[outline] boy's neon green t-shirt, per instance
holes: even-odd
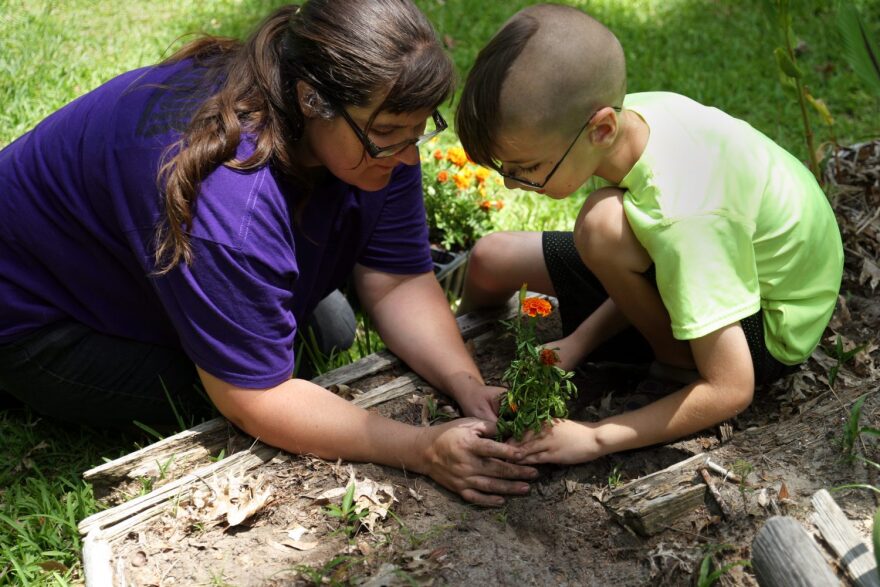
[[[633,231],[654,262],[659,292],[670,316],[674,337],[685,340],[695,339],[763,310],[766,346],[772,355],[785,365],[804,361],[816,346],[833,312],[842,277],[843,253],[840,234],[833,211],[811,172],[797,159],[747,123],[674,93],[651,92],[628,95],[623,105],[643,118],[651,131],[644,153],[619,185],[626,189],[623,208]]]

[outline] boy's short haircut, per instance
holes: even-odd
[[[496,137],[501,121],[500,99],[503,84],[512,65],[520,55],[528,42],[539,28],[539,23],[535,18],[525,15],[517,15],[493,37],[489,43],[481,50],[473,67],[469,72],[456,114],[456,131],[467,153],[475,163],[493,168],[497,167],[493,155]]]
[[[524,9],[512,16],[480,52],[466,80],[456,115],[456,130],[467,153],[475,163],[499,170],[499,163],[495,155],[501,135],[509,126],[530,131],[566,133],[584,123],[595,110],[606,106],[619,107],[626,93],[626,68],[623,50],[617,38],[608,28],[580,9],[556,4],[537,4]]]

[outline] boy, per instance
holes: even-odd
[[[651,358],[668,373],[695,375],[681,389],[641,408],[596,422],[563,421],[523,440],[524,464],[584,462],[613,452],[670,441],[730,418],[749,406],[755,388],[791,372],[811,354],[833,312],[842,274],[842,244],[833,212],[811,173],[795,158],[746,123],[674,93],[655,92],[626,95],[625,55],[616,37],[600,23],[575,8],[538,4],[515,14],[480,53],[466,83],[457,114],[457,132],[473,161],[497,169],[508,188],[529,189],[556,199],[566,198],[594,174],[609,186],[593,192],[583,206],[572,233],[497,233],[481,239],[472,253],[461,312],[503,302],[525,281],[530,289],[558,297],[565,337],[546,346],[557,349],[562,367],[570,369],[586,358],[642,361]]]

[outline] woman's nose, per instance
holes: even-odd
[[[418,148],[413,143],[394,155],[397,160],[408,165],[413,165],[419,162],[419,152]]]

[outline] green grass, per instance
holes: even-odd
[[[804,160],[806,154],[797,103],[780,86],[773,50],[780,43],[766,20],[761,0],[744,0],[737,2],[701,0],[584,0],[565,2],[586,9],[616,33],[624,48],[628,63],[629,92],[660,90],[679,92],[744,119]],[[806,42],[806,51],[798,58],[813,95],[826,101],[837,124],[836,133],[843,144],[880,134],[880,101],[869,95],[841,56],[842,45],[835,26],[832,0],[800,0],[791,4],[795,37]],[[480,3],[470,0],[423,0],[419,2],[443,36],[453,40],[452,53],[462,77],[482,46],[513,11],[532,3],[528,0]],[[855,2],[874,37],[880,34],[880,3],[872,0]],[[826,137],[817,116],[812,117],[818,137]]]
[[[0,0],[0,146],[6,145],[63,104],[127,69],[154,63],[182,43],[180,36],[196,31],[239,37],[280,1],[263,0],[167,0],[115,2],[88,0]],[[745,119],[804,160],[806,154],[796,101],[781,89],[772,52],[776,42],[757,0],[734,2],[711,0],[590,0],[590,11],[619,35],[628,57],[630,91],[675,90]],[[65,584],[81,579],[77,522],[99,508],[80,475],[84,469],[131,450],[133,439],[38,420],[24,409],[0,410],[0,585]],[[878,100],[868,95],[843,60],[829,0],[801,0],[794,15],[794,31],[808,49],[799,59],[813,95],[826,101],[837,121],[836,134],[842,144],[880,135]],[[475,0],[416,0],[449,43],[462,78],[479,49],[512,12],[530,1],[482,2]],[[550,202],[533,193],[511,192],[504,195],[506,206],[496,220],[502,229],[570,228],[585,192],[565,202]],[[864,0],[856,2],[875,36],[880,28],[880,2]],[[814,116],[814,128],[820,141],[828,135]],[[451,118],[452,108],[446,105],[443,112]]]
[[[65,585],[81,576],[79,557],[81,544],[77,528],[78,522],[99,509],[90,486],[80,479],[81,472],[102,462],[102,456],[117,457],[134,449],[134,437],[109,434],[82,428],[64,426],[38,418],[25,409],[0,409],[0,436],[3,440],[0,452],[0,585]]]

